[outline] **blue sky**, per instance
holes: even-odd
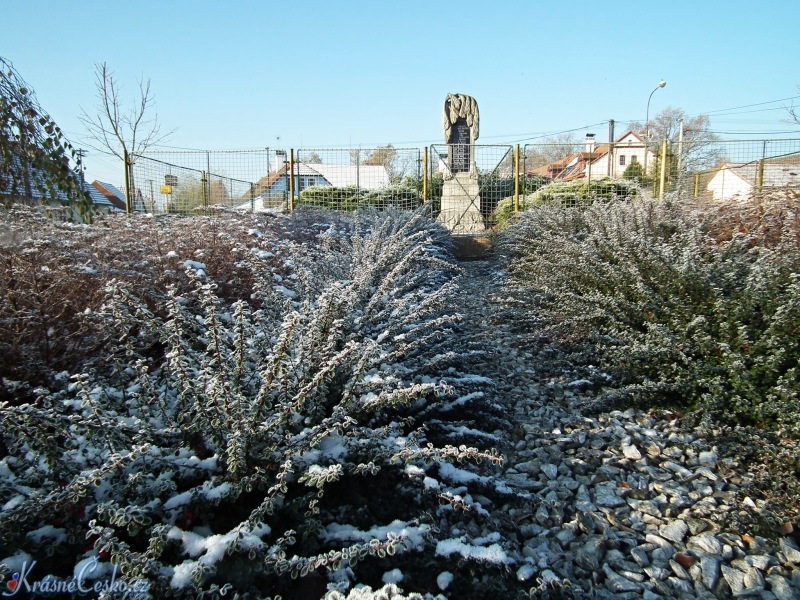
[[[800,106],[800,35],[800,1],[774,0],[767,2],[705,0],[639,3],[506,1],[483,2],[351,1],[119,1],[3,0],[0,55],[11,62],[76,146],[85,145],[86,131],[77,118],[82,109],[95,112],[94,64],[106,61],[131,101],[136,97],[138,78],[150,79],[163,129],[178,129],[164,144],[172,148],[227,149],[401,146],[416,147],[442,142],[440,115],[447,92],[474,95],[481,113],[481,143],[520,143],[567,130],[596,133],[599,141],[607,140],[607,119],[616,119],[618,136],[630,120],[644,121],[648,96],[662,78],[669,83],[651,97],[650,116],[668,106],[682,108],[691,116],[706,113],[723,139],[737,137],[732,132],[793,132],[800,138],[800,126],[787,124],[787,105]],[[86,159],[88,177],[121,182],[121,171],[115,161],[91,150]]]

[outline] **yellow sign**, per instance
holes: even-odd
[[[167,185],[164,185],[160,186],[160,192],[163,194],[171,194],[172,192],[172,186]]]

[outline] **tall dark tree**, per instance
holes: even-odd
[[[81,166],[80,155],[65,137],[62,131],[50,116],[40,107],[33,91],[24,81],[8,60],[0,57],[0,198],[6,203],[20,201],[30,204],[58,201],[64,203],[77,205],[84,214],[92,204],[83,189],[79,170]]]

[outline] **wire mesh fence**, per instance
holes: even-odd
[[[659,158],[659,166],[665,160],[665,192],[673,191],[681,195],[716,200],[743,199],[754,193],[789,188],[800,188],[800,139],[713,141],[681,148],[678,144],[668,145],[665,159]]]
[[[279,151],[266,149],[257,151],[238,151],[222,152],[216,151],[154,152],[133,157],[130,172],[130,186],[133,209],[138,212],[189,214],[201,208],[220,206],[253,211],[262,210],[285,204],[285,197],[271,199],[263,192],[267,182],[279,166]]]
[[[613,142],[595,144],[593,138],[584,144],[529,144],[524,146],[521,161],[521,171],[529,178],[540,178],[540,182],[529,182],[527,189],[536,188],[532,197],[526,194],[522,204],[547,202],[576,203],[598,197],[609,199],[634,194],[661,196],[669,192],[682,197],[693,197],[717,200],[745,197],[766,190],[800,186],[800,139],[746,140],[725,141],[707,140],[672,141],[668,143],[646,145],[639,137],[627,135]]]
[[[430,146],[427,188],[427,196],[433,205],[433,210],[438,213],[438,220],[454,233],[459,234],[479,233],[491,228],[497,222],[496,211],[503,200],[510,201],[515,191],[514,147],[510,145],[489,145],[443,144]]]
[[[415,209],[427,201],[433,214],[454,234],[480,234],[506,221],[518,208],[524,210],[540,204],[578,205],[596,200],[643,195],[662,196],[666,194],[715,200],[746,197],[760,191],[800,187],[800,139],[743,140],[731,141],[705,140],[646,145],[637,135],[627,134],[613,142],[597,143],[589,136],[585,143],[528,144],[520,148],[509,145],[434,145],[425,150],[387,146],[368,149],[306,149],[294,150],[153,152],[133,158],[129,174],[132,206],[137,212],[190,214],[198,209],[219,206],[247,211],[290,210],[300,206],[350,211],[360,207]]]
[[[130,186],[134,211],[141,212],[189,214],[201,208],[222,207],[258,212],[268,210],[287,210],[301,206],[326,208],[336,210],[351,210],[364,206],[414,209],[422,204],[422,163],[420,150],[389,147],[370,149],[305,149],[289,152],[278,150],[217,152],[213,151],[155,152],[133,157],[130,172]]]
[[[291,159],[288,167],[292,172],[292,178],[279,183],[282,188],[287,188],[294,207],[304,206],[347,211],[362,207],[393,208],[412,210],[422,205],[422,162],[420,149],[395,148],[390,145],[372,149],[300,149]]]
[[[593,137],[587,138],[585,143],[576,142],[529,144],[524,145],[520,161],[521,172],[525,174],[526,182],[524,195],[520,201],[523,207],[540,204],[556,204],[564,206],[572,206],[590,202],[597,198],[608,200],[635,195],[639,193],[645,159],[645,144],[637,137],[622,136],[619,146],[614,143],[596,143]]]

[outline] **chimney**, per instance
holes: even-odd
[[[273,169],[274,172],[278,172],[283,168],[287,161],[287,154],[285,150],[276,150],[275,155]]]
[[[593,154],[595,147],[595,134],[591,133],[587,133],[585,140],[586,143],[585,150],[586,153]]]

